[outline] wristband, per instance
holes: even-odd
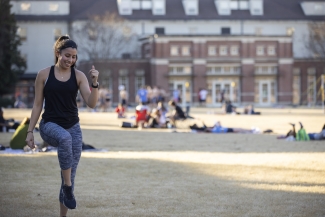
[[[27,131],[27,133],[25,134],[32,133],[34,132],[32,131]]]
[[[91,85],[93,89],[94,88],[98,88],[99,86],[99,82],[97,82],[97,86],[92,85],[94,84]]]

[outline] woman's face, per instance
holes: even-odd
[[[69,68],[76,63],[77,57],[77,49],[73,48],[68,48],[64,49],[60,52],[57,53],[58,61],[59,65],[64,68]]]

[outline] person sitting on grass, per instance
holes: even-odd
[[[144,125],[147,121],[147,114],[148,108],[145,104],[144,106],[141,100],[138,106],[136,106],[136,112],[135,110],[136,115],[135,113],[136,118],[135,122],[136,126],[139,126],[140,123],[141,127],[144,127]]]
[[[118,118],[125,118],[126,117],[125,114],[125,110],[124,106],[120,103],[119,105],[118,103],[118,107],[116,107],[115,111],[118,115]]]
[[[171,100],[168,104],[174,108],[170,115],[169,114],[170,123],[174,126],[176,126],[176,120],[185,120],[186,118],[185,114],[180,106],[177,105],[175,101]]]

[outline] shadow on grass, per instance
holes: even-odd
[[[246,216],[310,216],[321,217],[325,215],[324,205],[325,199],[324,194],[318,193],[313,187],[323,191],[324,182],[317,183],[317,177],[321,179],[322,175],[316,171],[307,171],[297,168],[293,171],[289,171],[285,168],[259,167],[232,165],[206,165],[190,163],[186,164],[142,159],[138,160],[98,158],[82,158],[79,167],[76,180],[75,194],[79,205],[77,210],[69,211],[69,216],[158,216],[173,216],[177,217],[190,216],[219,216],[223,217]],[[57,200],[60,181],[59,174],[59,169],[56,156],[45,156],[37,158],[29,157],[12,157],[0,156],[1,174],[0,182],[1,202],[0,212],[5,216],[57,216],[58,210]],[[307,179],[314,176],[315,180]]]

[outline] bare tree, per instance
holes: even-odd
[[[308,25],[309,29],[309,36],[307,44],[307,48],[309,49],[312,54],[314,58],[324,59],[325,61],[325,21],[323,22],[315,22],[311,23]]]
[[[77,41],[79,46],[78,49],[82,55],[88,55],[83,58],[85,59],[90,60],[108,59],[119,58],[124,53],[129,53],[134,55],[138,53],[139,47],[138,49],[137,35],[132,32],[132,28],[120,17],[116,14],[108,12],[101,16],[98,15],[90,17],[86,22],[80,22],[74,25],[72,30],[72,34],[75,41]]]

